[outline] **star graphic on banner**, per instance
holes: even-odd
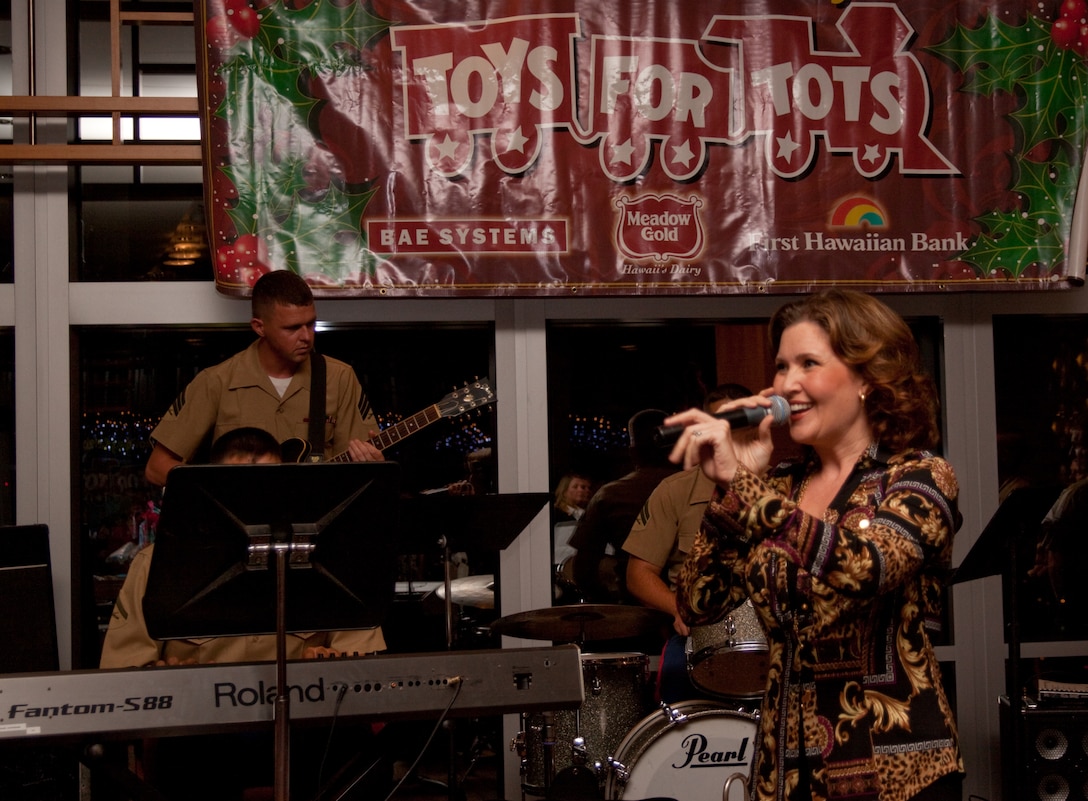
[[[673,148],[673,162],[684,164],[685,168],[689,167],[691,162],[694,158],[694,154],[688,141],[684,141],[682,145]]]
[[[507,152],[516,151],[524,154],[524,145],[528,142],[528,138],[523,135],[521,125],[510,135],[510,137],[507,148],[506,147]]]
[[[634,148],[629,138],[623,143],[612,148],[612,158],[611,163],[621,163],[631,165]]]
[[[799,144],[794,142],[791,133],[787,132],[786,136],[777,138],[778,148],[777,157],[785,160],[788,162],[792,160],[793,153],[800,148]]]
[[[456,141],[452,140],[448,133],[441,142],[435,142],[434,146],[438,152],[441,158],[453,160],[456,156],[458,145]]]
[[[866,145],[863,160],[871,162],[876,162],[880,160],[881,156],[881,149],[879,145]]]

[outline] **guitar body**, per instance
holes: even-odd
[[[457,417],[472,410],[496,402],[488,377],[472,382],[449,394],[433,405],[383,430],[368,440],[381,452],[440,419]],[[281,457],[284,462],[295,463],[321,461],[320,454],[313,459],[311,443],[302,438],[292,437],[281,443]],[[333,462],[350,461],[350,454],[346,450],[328,460]]]
[[[299,437],[292,437],[281,443],[281,458],[284,463],[298,463],[309,462],[312,448],[308,441]]]

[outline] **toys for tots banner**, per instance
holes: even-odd
[[[1083,282],[1086,207],[1080,189],[1085,142],[1088,36],[1079,36],[1087,2],[872,2],[817,0],[736,0],[694,3],[660,0],[483,0],[471,3],[419,0],[200,0],[208,224],[220,292],[244,297],[261,272],[286,268],[303,274],[319,296],[579,296],[797,292],[835,283],[879,292],[1062,288]]]

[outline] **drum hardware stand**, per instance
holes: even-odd
[[[518,756],[519,764],[519,783],[522,788],[522,797],[525,798],[525,793],[524,789],[528,779],[528,763],[526,735],[528,723],[528,714],[522,711],[519,715],[519,729],[516,735],[512,739],[510,745],[510,750]]]
[[[951,578],[953,584],[996,575],[1001,577],[1002,594],[1009,600],[1003,613],[1008,649],[1006,664],[1006,694],[1012,715],[1009,730],[1009,753],[1019,756],[1023,753],[1025,740],[1023,708],[1025,688],[1021,674],[1021,642],[1018,585],[1020,574],[1018,551],[1024,541],[1030,542],[1037,533],[1045,516],[1060,496],[1062,488],[1044,485],[1016,489],[1008,495],[995,512]],[[1025,760],[1014,759],[1006,781],[1012,785],[1005,788],[1005,797],[1026,797],[1033,788],[1025,787]]]
[[[452,720],[447,720],[443,724],[447,741],[447,779],[445,783],[437,779],[426,778],[416,772],[416,779],[420,784],[446,790],[448,801],[463,800],[463,795],[459,790],[456,767],[456,747]],[[455,633],[453,621],[452,585],[450,556],[451,549],[446,535],[440,535],[436,544],[441,551],[443,568],[445,642],[447,650],[454,650]]]
[[[577,799],[577,801],[589,801],[603,798],[600,784],[603,767],[600,763],[587,767],[588,755],[584,737],[576,735],[571,744],[572,764],[560,771],[550,783],[550,787],[546,791],[546,801],[564,801],[564,799]],[[558,788],[559,795],[552,797],[550,791],[554,788]]]
[[[571,757],[572,765],[568,770],[572,771],[575,775],[585,775],[582,771],[589,771],[593,776],[595,781],[599,782],[605,767],[601,762],[595,762],[591,765],[588,764],[589,760],[589,756],[584,737],[579,735],[574,738],[571,747]]]
[[[543,723],[542,736],[543,758],[544,787],[545,795],[550,793],[551,788],[555,773],[554,750],[555,744],[553,712],[547,711],[542,713]]]
[[[543,724],[536,724],[529,713],[521,712],[519,716],[520,727],[518,732],[512,740],[510,746],[510,750],[518,755],[519,761],[519,782],[522,789],[522,800],[527,799],[528,795],[526,791],[529,779],[529,763],[527,735],[530,731],[530,726],[538,727],[543,730]],[[551,761],[551,746],[545,746],[543,759],[546,767]],[[550,777],[545,769],[545,780],[550,783]],[[542,735],[541,740],[544,746]]]

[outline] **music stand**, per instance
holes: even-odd
[[[150,636],[160,639],[276,634],[277,688],[286,688],[286,633],[374,628],[382,623],[395,588],[395,553],[390,544],[398,524],[399,465],[393,462],[180,466],[169,471],[144,601],[144,611]],[[275,801],[286,801],[289,785],[289,693],[277,691],[275,699]]]
[[[452,593],[449,559],[451,553],[474,548],[498,552],[509,546],[551,498],[550,493],[524,493],[469,495],[453,495],[442,493],[416,497],[406,501],[402,507],[403,536],[399,546],[400,553],[421,553],[436,547],[442,550],[444,570],[444,606],[447,648],[453,646]],[[456,532],[450,524],[455,522],[457,526]]]
[[[399,545],[400,553],[420,553],[437,546],[442,552],[444,581],[444,607],[447,649],[452,649],[454,643],[450,559],[451,552],[474,548],[498,552],[509,546],[551,499],[550,493],[524,493],[469,495],[451,495],[446,492],[414,497],[402,505],[402,535]],[[447,782],[447,797],[453,799],[456,794],[456,773],[454,740],[451,732],[448,743],[449,751]],[[495,595],[499,595],[499,586],[496,582]]]
[[[1062,490],[1055,486],[1029,486],[1013,490],[1000,505],[951,578],[953,584],[996,575],[1002,576],[1002,594],[1007,600],[1005,627],[1007,631],[1009,662],[1006,672],[1006,691],[1012,716],[1010,753],[1019,755],[1022,738],[1021,710],[1019,609],[1017,588],[1019,565],[1018,551],[1027,537],[1035,535]],[[1012,767],[1014,788],[1020,786],[1019,769],[1015,763]]]

